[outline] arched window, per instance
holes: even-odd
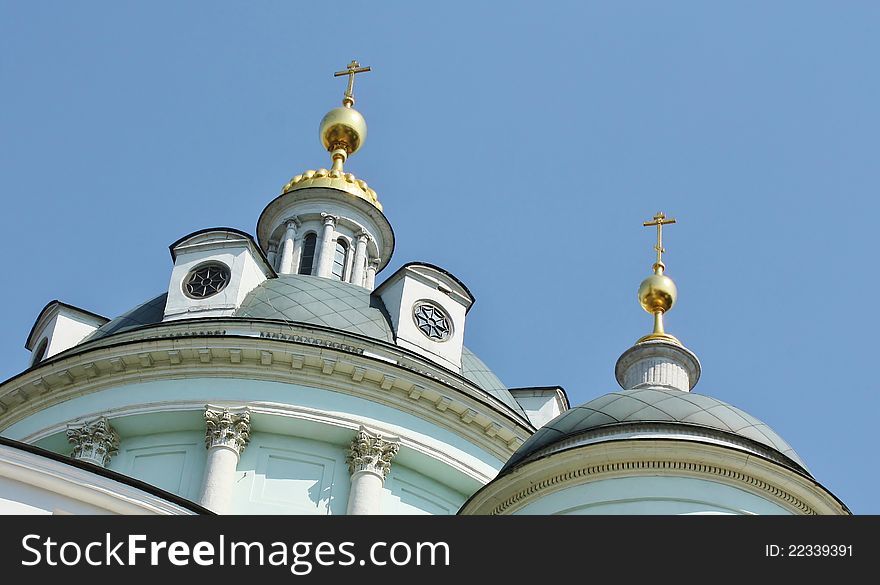
[[[307,233],[303,239],[303,247],[300,265],[298,274],[311,275],[313,270],[317,237],[316,233]]]
[[[48,341],[47,339],[43,339],[40,343],[37,349],[34,353],[31,365],[34,366],[40,363],[44,358],[47,351]]]
[[[332,269],[332,278],[333,278],[342,282],[344,273],[348,248],[348,244],[345,239],[340,238],[336,241],[336,245]]]

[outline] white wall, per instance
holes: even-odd
[[[563,412],[564,404],[558,390],[554,389],[512,389],[511,393],[519,405],[522,407],[530,421],[536,428],[540,428]]]
[[[48,342],[46,352],[42,359],[50,357],[75,346],[104,323],[102,320],[86,315],[74,312],[67,307],[61,306],[55,316],[50,319],[36,334],[36,341],[32,347],[32,352],[37,352],[44,340]]]
[[[78,500],[64,494],[44,489],[6,477],[0,477],[0,515],[18,515],[79,514],[109,514],[107,510]]]
[[[231,315],[251,290],[267,279],[262,258],[258,258],[251,249],[249,242],[243,236],[236,240],[221,239],[222,232],[212,233],[193,237],[192,242],[188,241],[176,249],[176,258],[170,280],[164,316],[164,321],[192,318],[226,316]],[[230,269],[230,279],[226,287],[215,295],[202,299],[190,298],[183,292],[183,283],[192,269],[208,261],[220,262]],[[212,242],[211,237],[219,238]]]
[[[388,279],[377,290],[391,318],[397,345],[415,352],[455,371],[461,371],[461,357],[465,331],[466,314],[471,304],[470,299],[461,294],[454,293],[448,294],[440,290],[440,286],[452,291],[462,288],[447,275],[426,266],[415,265],[403,268]],[[420,301],[427,301],[443,309],[451,321],[452,333],[446,340],[439,341],[430,338],[422,333],[413,319],[413,308]]]

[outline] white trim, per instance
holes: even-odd
[[[646,439],[614,441],[580,446],[527,463],[501,476],[480,490],[462,507],[461,514],[478,515],[493,514],[511,514],[546,495],[574,486],[608,478],[664,475],[700,478],[732,486],[759,496],[796,514],[848,515],[849,511],[824,488],[813,480],[780,465],[737,449],[683,440],[661,440]]]
[[[44,457],[0,444],[0,475],[39,488],[118,514],[158,514],[193,515],[193,511],[132,486],[94,473]]]

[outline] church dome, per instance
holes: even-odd
[[[324,327],[394,344],[394,335],[390,318],[381,300],[365,288],[329,279],[293,274],[266,280],[249,293],[235,312],[233,318],[280,321]],[[467,347],[462,347],[460,375],[525,418],[525,412],[501,380]],[[162,294],[122,314],[99,328],[84,341],[93,341],[113,335],[162,322],[167,294]]]
[[[701,431],[692,435],[693,440],[710,439],[712,434],[722,438],[733,438],[735,443],[747,450],[752,450],[799,472],[809,474],[805,464],[790,445],[766,424],[738,408],[712,397],[673,389],[643,388],[613,392],[599,397],[563,413],[542,427],[517,450],[502,470],[503,474],[527,460],[539,457],[555,445],[564,448],[559,444],[571,439],[614,440],[614,434],[631,431],[643,436],[655,435],[657,425],[669,430],[711,431],[708,435]],[[631,432],[625,438],[634,438]]]

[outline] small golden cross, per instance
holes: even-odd
[[[354,106],[353,87],[355,74],[371,71],[371,67],[361,67],[358,61],[354,60],[348,64],[346,71],[335,72],[333,76],[337,77],[347,75],[349,76],[348,83],[343,100],[343,105],[347,107]]]
[[[657,261],[655,265],[655,268],[664,266],[662,260],[662,254],[666,251],[662,244],[662,229],[663,225],[673,224],[677,221],[673,218],[667,219],[663,212],[659,212],[654,216],[652,221],[643,222],[644,227],[657,226],[657,242],[654,248],[657,253]]]

